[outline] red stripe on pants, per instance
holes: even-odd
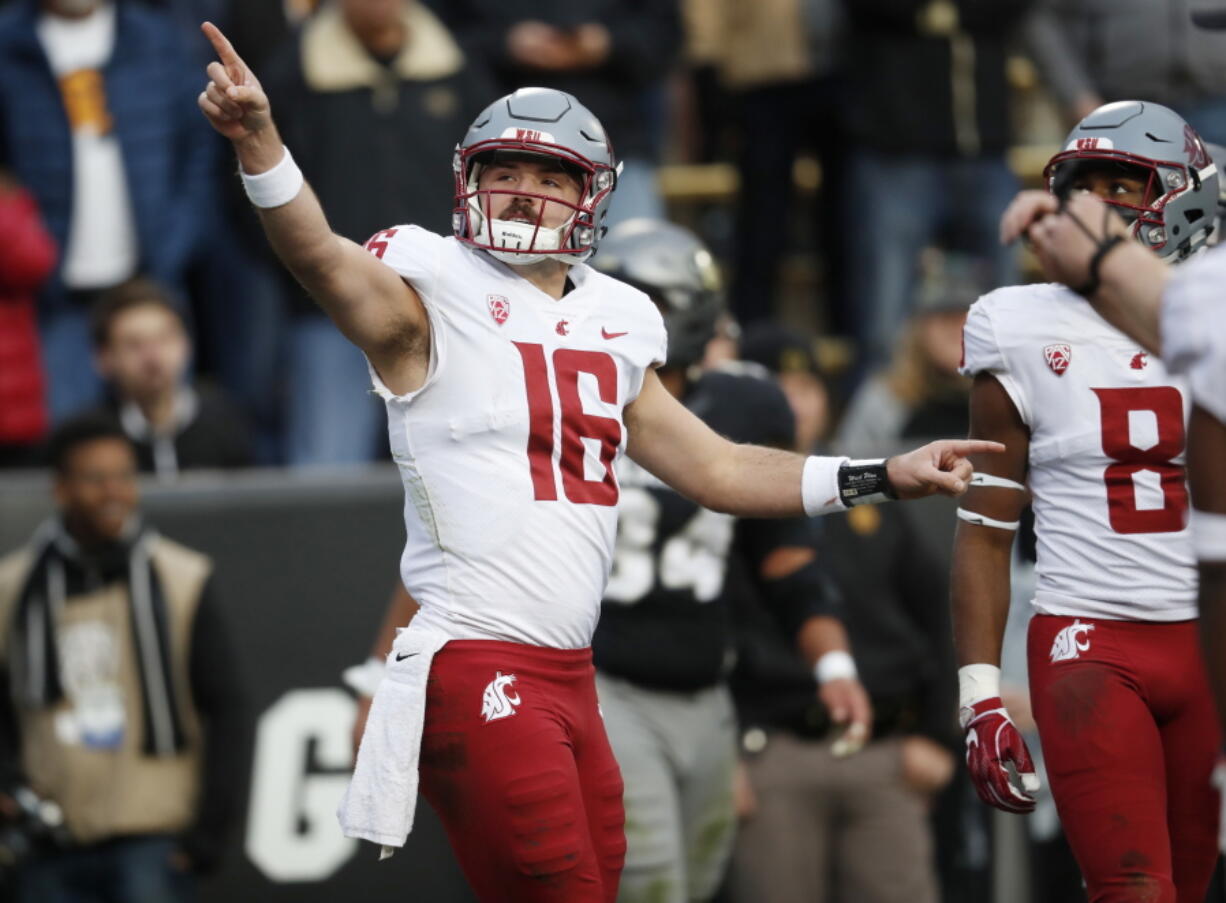
[[[422,793],[441,819],[461,867],[479,899],[485,903],[614,903],[625,852],[622,780],[599,715],[590,650],[559,650],[495,641],[458,641],[447,644],[434,658],[428,683],[420,772]]]
[[[1036,615],[1030,623],[1028,650],[1031,702],[1040,734],[1048,776],[1064,830],[1085,879],[1091,903],[1202,903],[1217,856],[1218,795],[1209,784],[1219,742],[1219,731],[1200,654],[1195,620],[1172,623],[1098,620]],[[1083,629],[1058,637],[1077,620]]]

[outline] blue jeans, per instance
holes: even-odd
[[[176,869],[169,861],[176,844],[170,837],[143,837],[114,840],[91,846],[65,851],[28,863],[19,873],[17,903],[193,903],[196,899],[196,882],[194,876]]]
[[[287,417],[287,437],[286,462],[292,466],[320,466],[364,463],[373,460],[385,443],[383,405],[373,393],[364,356],[324,315],[306,314],[296,318],[291,328]]]
[[[57,423],[100,401],[103,383],[93,366],[93,348],[90,336],[89,314],[87,310],[66,306],[41,318],[39,327],[50,414],[53,422]]]
[[[1015,284],[1019,275],[1015,249],[999,245],[999,218],[1018,189],[1018,183],[1003,157],[947,160],[909,155],[889,156],[861,150],[851,154],[844,219],[849,253],[848,286],[852,312],[862,353],[862,366],[870,369],[885,363],[892,354],[894,342],[913,307],[920,252],[950,230],[957,232],[958,248],[991,260],[995,286]]]

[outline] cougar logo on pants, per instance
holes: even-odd
[[[495,678],[485,688],[482,699],[482,716],[486,723],[511,716],[515,714],[515,707],[521,703],[521,698],[507,690],[516,680],[516,676],[512,674],[504,675],[500,672],[496,672]]]
[[[1094,629],[1094,624],[1082,624],[1076,619],[1073,624],[1060,630],[1054,639],[1050,654],[1052,663],[1077,659],[1080,653],[1089,650],[1090,646],[1088,632]]]

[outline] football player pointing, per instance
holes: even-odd
[[[1206,789],[1218,744],[1218,731],[1196,637],[1196,581],[1184,471],[1188,392],[1161,361],[1103,319],[1082,296],[1057,284],[998,289],[973,305],[964,331],[964,372],[975,377],[971,400],[971,436],[1005,442],[1005,454],[984,458],[961,509],[954,554],[953,608],[968,764],[981,799],[1008,812],[1030,812],[1037,783],[1029,754],[999,698],[999,663],[1009,597],[1009,564],[1014,531],[1028,494],[1033,498],[1038,544],[1037,582],[1028,645],[1031,700],[1061,821],[1093,901],[1203,901],[1216,856],[1217,801]],[[1215,213],[1219,181],[1198,137],[1177,114],[1153,103],[1123,102],[1099,108],[1078,125],[1046,171],[1054,194],[1088,191],[1131,223],[1131,237],[1168,263],[1180,262],[1205,244]]]
[[[479,115],[456,150],[454,236],[444,238],[409,225],[384,229],[363,248],[335,234],[280,139],[260,84],[216,27],[203,26],[218,55],[198,103],[214,127],[234,144],[247,193],[278,256],[369,361],[374,388],[387,404],[391,448],[404,482],[407,536],[400,576],[421,609],[396,640],[373,706],[341,817],[346,833],[399,847],[411,826],[420,768],[420,789],[442,820],[462,867],[480,899],[488,901],[612,901],[624,852],[621,779],[598,714],[589,646],[612,559],[619,488],[613,468],[623,453],[670,486],[708,508],[743,516],[777,517],[842,509],[855,502],[962,492],[972,472],[965,454],[997,450],[992,442],[941,441],[884,461],[854,462],[734,444],[717,435],[664,388],[654,370],[666,357],[663,319],[646,295],[588,267],[616,181],[616,163],[602,125],[574,97],[554,90],[524,89],[495,102]]]

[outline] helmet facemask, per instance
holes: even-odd
[[[1200,188],[1201,176],[1196,168],[1180,162],[1152,159],[1123,151],[1107,149],[1071,149],[1055,155],[1043,171],[1051,193],[1063,199],[1072,191],[1078,178],[1091,171],[1103,172],[1137,179],[1145,185],[1139,205],[1105,196],[1099,199],[1116,210],[1129,225],[1132,237],[1163,259],[1174,261],[1182,260],[1193,250],[1203,244],[1213,226],[1213,211],[1192,210],[1185,216],[1187,222],[1167,222],[1167,209],[1172,201],[1184,193]]]
[[[456,151],[455,164],[457,185],[454,230],[465,242],[489,252],[495,258],[512,265],[531,265],[552,257],[567,262],[581,262],[591,254],[598,237],[595,212],[615,187],[616,174],[610,167],[598,165],[563,147],[517,139],[488,141]],[[480,187],[482,174],[488,167],[512,162],[545,163],[576,184],[579,198],[573,201],[553,195],[513,188]],[[569,213],[559,225],[546,224],[546,217],[561,208]]]

